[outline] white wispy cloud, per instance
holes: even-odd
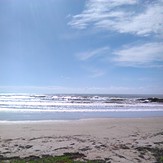
[[[95,64],[99,63],[98,64],[107,58],[109,53],[110,49],[109,47],[101,47],[103,48],[99,48],[92,50],[85,51],[80,53],[76,54],[77,59],[81,61],[82,62],[88,61],[86,62],[91,63],[92,63],[92,58]],[[88,76],[92,78],[95,78],[103,76],[106,74],[105,70],[96,65],[96,66],[85,65],[81,67],[86,71],[86,73],[87,71],[89,75]]]
[[[75,28],[82,29],[84,29],[90,27],[106,30],[111,30],[116,31],[120,33],[131,33],[137,35],[146,36],[152,34],[159,35],[163,33],[163,0],[147,1],[145,5],[143,2],[139,0],[88,0],[86,3],[85,8],[82,13],[73,16],[71,22],[70,20],[69,25]]]
[[[96,86],[88,87],[72,87],[54,86],[50,86],[52,87],[46,86],[39,87],[35,86],[13,86],[0,86],[1,92],[0,94],[15,94],[16,92],[17,96],[19,94],[37,94],[35,93],[41,94],[45,94],[64,93],[62,94],[69,93],[83,93],[83,94],[87,93],[91,94],[89,93],[98,94],[96,93],[108,94],[119,94],[123,92],[131,94],[132,93],[134,94],[139,93],[137,94],[143,93],[156,94],[154,93],[160,94],[158,93],[162,94],[163,90],[163,89],[156,85],[154,86],[148,86],[148,85],[141,87],[135,87],[119,86],[111,85],[113,86],[105,87],[100,87]]]
[[[158,42],[160,43],[153,42],[155,43],[146,43],[139,45],[134,45],[126,46],[122,48],[120,50],[116,50],[112,53],[116,56],[115,57],[113,60],[113,61],[125,66],[152,66],[154,67],[163,66],[163,42]]]
[[[67,91],[68,88],[67,87],[59,86],[0,86],[0,88],[1,92],[10,93],[18,93],[22,94],[27,93],[51,93],[53,92],[58,93]]]
[[[94,57],[101,57],[103,55],[107,54],[110,48],[108,47],[101,47],[103,48],[98,48],[94,50],[91,50],[83,52],[77,54],[76,56],[79,60],[84,61]]]
[[[97,67],[85,67],[86,70],[90,73],[89,77],[93,78],[97,78],[105,75],[106,74],[105,70],[102,69]]]
[[[148,1],[134,0],[87,0],[84,9],[80,14],[72,16],[72,18],[69,24],[71,27],[79,29],[93,28],[108,31],[115,31],[119,33],[126,33],[133,34],[137,36],[154,36],[153,39],[156,36],[163,37],[163,0]],[[163,67],[163,42],[156,41],[156,42],[148,40],[149,42],[137,44],[134,43],[129,45],[124,46],[117,50],[113,50],[109,49],[102,48],[96,49],[92,51],[88,51],[80,53],[77,56],[79,60],[84,61],[97,57],[102,60],[107,58],[111,62],[115,63],[122,66],[147,67]],[[109,54],[108,58],[105,56]],[[106,53],[106,55],[101,54]]]

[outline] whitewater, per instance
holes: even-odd
[[[56,95],[50,94],[46,95],[32,94],[0,94],[0,121],[12,121],[37,120],[62,120],[91,118],[116,117],[144,117],[163,116],[163,104],[162,100],[163,96],[161,95],[101,95],[83,95],[85,94],[77,95]]]

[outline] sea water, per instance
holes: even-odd
[[[117,117],[121,118],[126,117],[146,117],[163,116],[163,101],[150,100],[155,98],[159,99],[163,99],[163,95],[86,95],[82,94],[74,95],[73,94],[67,95],[60,95],[50,94],[46,95],[30,94],[0,94],[0,121],[23,121],[58,120],[70,120],[77,119],[96,118],[100,118]]]

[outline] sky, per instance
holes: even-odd
[[[113,94],[163,94],[163,0],[0,0],[0,93],[80,93]]]

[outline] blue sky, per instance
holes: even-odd
[[[123,94],[128,93],[163,94],[163,4],[163,0],[0,0],[0,92],[39,93],[92,93]]]

